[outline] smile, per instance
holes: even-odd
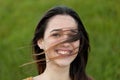
[[[68,55],[72,53],[72,50],[56,50],[57,54],[62,55]]]

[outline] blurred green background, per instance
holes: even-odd
[[[31,40],[33,36],[34,30],[42,15],[50,8],[57,5],[65,5],[72,8],[78,12],[85,26],[85,27],[89,34],[91,47],[91,51],[89,55],[89,59],[87,67],[87,73],[92,76],[93,76],[95,80],[120,80],[120,30],[120,0],[86,0],[88,1],[82,0],[32,0],[0,0],[0,80],[21,80],[24,78],[37,75],[37,72],[35,64],[28,65],[23,67],[18,67],[21,65],[28,62],[33,61],[32,57],[31,46]]]

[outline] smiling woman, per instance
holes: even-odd
[[[51,65],[52,63],[52,65],[56,64],[55,67],[56,65],[59,66],[64,67],[62,66],[68,67],[69,64],[75,59],[76,55],[68,56],[63,56],[65,55],[69,55],[73,53],[74,52],[74,48],[75,48],[79,46],[79,40],[76,41],[71,43],[70,42],[66,42],[58,45],[53,48],[49,49],[51,46],[52,45],[53,45],[60,42],[60,41],[68,39],[70,36],[68,35],[74,35],[76,34],[70,31],[72,30],[73,32],[73,29],[77,29],[77,25],[73,18],[71,16],[65,15],[59,15],[61,14],[57,15],[51,18],[47,25],[46,31],[45,32],[44,37],[38,40],[38,46],[45,51],[46,51],[46,59],[51,62],[47,63],[47,65]],[[58,55],[58,58],[51,61],[52,58],[57,57]],[[78,52],[78,47],[76,50],[76,52]],[[68,27],[69,26],[71,27]],[[60,57],[61,56],[63,57]],[[61,58],[63,59],[60,59]]]
[[[91,80],[87,75],[85,71],[86,66],[88,58],[89,48],[89,40],[88,35],[77,13],[73,10],[64,6],[58,6],[49,10],[42,18],[38,24],[35,31],[34,37],[32,41],[33,46],[34,58],[37,64],[38,70],[39,75],[36,76],[32,78],[26,79],[29,80]]]

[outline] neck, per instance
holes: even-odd
[[[53,64],[48,62],[47,65],[45,72],[43,73],[46,77],[47,79],[45,80],[70,80],[69,71],[70,66],[65,66],[53,65]]]

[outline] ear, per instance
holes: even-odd
[[[39,39],[37,42],[37,46],[38,45],[40,49],[44,49],[43,39]]]

